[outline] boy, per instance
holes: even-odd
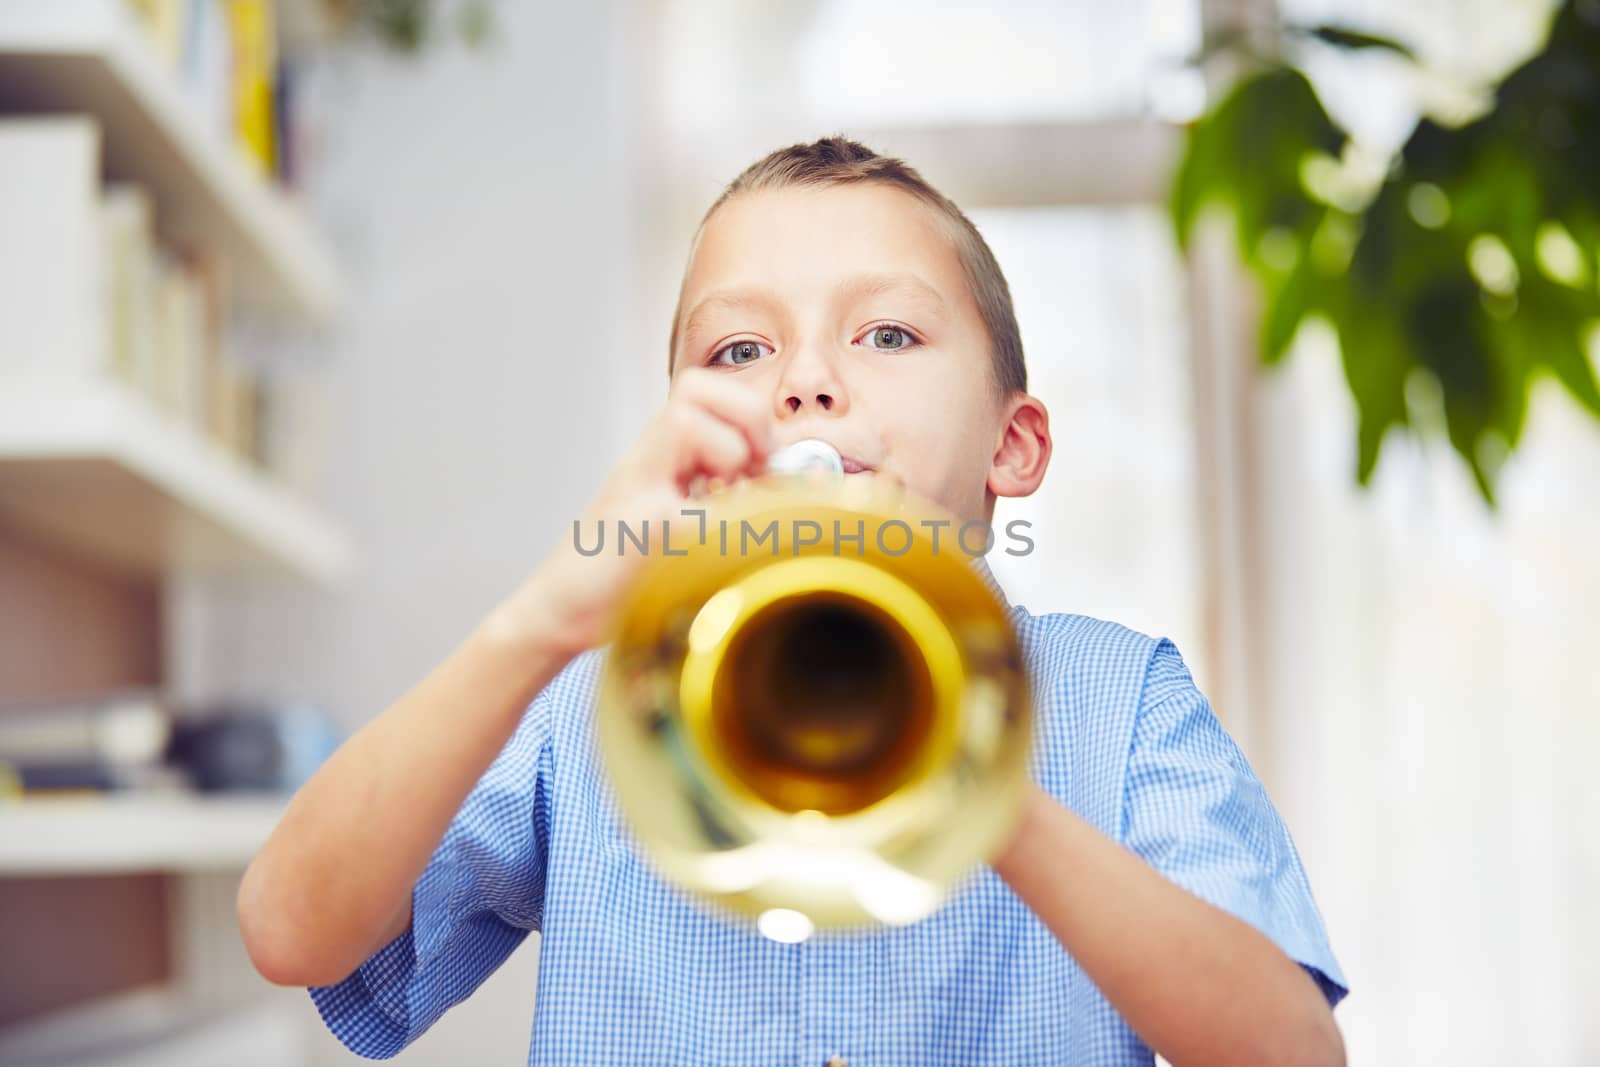
[[[239,917],[255,965],[273,982],[305,986],[340,1040],[365,1056],[391,1057],[473,990],[532,929],[543,935],[530,1064],[1031,1065],[1149,1064],[1154,1049],[1174,1064],[1342,1064],[1343,1046],[1331,1011],[1346,991],[1289,835],[1242,756],[1222,730],[1173,646],[1101,621],[1011,608],[1035,689],[1037,746],[1030,797],[1013,839],[933,916],[903,928],[784,945],[709,915],[653,874],[615,817],[589,734],[604,625],[642,554],[583,554],[563,543],[433,673],[350,739],[300,792],[242,882]],[[579,522],[675,518],[698,480],[758,474],[774,449],[811,436],[835,445],[853,476],[889,476],[963,520],[991,521],[996,498],[1034,492],[1052,451],[1045,408],[1029,394],[1008,287],[987,246],[963,214],[904,164],[838,137],[776,151],[741,174],[708,213],[693,244],[669,346],[670,397]]]

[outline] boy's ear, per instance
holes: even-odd
[[[1052,452],[1052,443],[1047,410],[1042,402],[1029,394],[1018,392],[1006,401],[1002,413],[1004,417],[988,480],[988,488],[998,497],[1025,497],[1035,492],[1042,481]]]

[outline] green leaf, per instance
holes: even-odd
[[[1411,367],[1405,333],[1392,307],[1379,301],[1368,302],[1357,297],[1354,291],[1346,291],[1347,300],[1334,306],[1332,319],[1339,341],[1342,365],[1358,410],[1357,457],[1357,479],[1362,486],[1369,483],[1376,466],[1383,441],[1390,428],[1408,424],[1404,386]]]
[[[1542,367],[1560,381],[1579,403],[1595,415],[1600,416],[1600,390],[1586,347],[1589,332],[1600,322],[1600,300],[1593,290],[1579,292],[1547,281],[1535,275],[1520,288],[1517,310],[1503,328],[1503,343],[1531,367]]]
[[[1418,58],[1409,47],[1393,39],[1364,32],[1324,24],[1312,27],[1292,28],[1293,32],[1297,32],[1342,49],[1353,50],[1381,49],[1393,52],[1414,61]]]
[[[1180,249],[1186,249],[1201,210],[1209,200],[1223,198],[1225,185],[1225,155],[1232,138],[1227,129],[1235,114],[1219,109],[1196,121],[1190,131],[1174,177],[1169,199],[1169,209]]]
[[[416,53],[430,36],[431,6],[426,0],[362,0],[363,18],[384,44],[399,51]]]
[[[1364,210],[1350,214],[1311,197],[1299,177],[1308,152],[1338,153],[1345,139],[1300,71],[1279,63],[1241,80],[1192,128],[1172,188],[1170,208],[1180,242],[1186,245],[1198,217],[1212,203],[1231,209],[1240,257],[1262,283],[1261,358],[1268,365],[1283,360],[1307,315],[1325,315],[1338,338],[1342,364],[1358,412],[1356,478],[1369,482],[1390,429],[1412,425],[1405,386],[1417,374],[1438,386],[1444,432],[1492,505],[1499,463],[1520,441],[1527,418],[1530,383],[1541,373],[1554,376],[1584,409],[1600,417],[1600,385],[1586,345],[1600,324],[1600,0],[1566,0],[1544,48],[1504,80],[1489,113],[1458,129],[1424,119],[1413,131],[1388,177]],[[1562,271],[1565,284],[1550,279],[1540,258],[1541,234],[1549,251],[1556,222],[1577,246],[1583,269]],[[1384,48],[1410,55],[1403,46],[1372,35],[1327,26],[1295,31],[1344,49]],[[1493,264],[1496,247],[1510,255],[1515,271]],[[1482,290],[1474,270],[1497,291]]]
[[[492,38],[495,30],[494,13],[486,0],[472,0],[462,6],[457,17],[458,32],[465,43],[472,47],[481,46]]]
[[[1478,287],[1470,275],[1464,271],[1438,278],[1423,291],[1409,309],[1407,327],[1420,360],[1438,379],[1443,389],[1447,433],[1455,450],[1467,462],[1487,502],[1494,504],[1494,471],[1486,466],[1484,455],[1516,446],[1521,434],[1527,407],[1528,364],[1492,344],[1494,330],[1483,307]]]
[[[1299,72],[1286,67],[1274,67],[1239,81],[1214,109],[1192,127],[1175,176],[1170,205],[1180,247],[1186,248],[1199,214],[1207,204],[1214,202],[1233,209],[1241,252],[1252,257],[1265,231],[1277,225],[1297,229],[1314,226],[1324,208],[1309,197],[1301,182],[1301,166],[1307,154],[1318,151],[1337,156],[1348,136],[1328,117],[1308,80]]]
[[[1326,280],[1317,269],[1308,244],[1299,247],[1295,264],[1283,277],[1281,283],[1269,288],[1261,338],[1261,353],[1265,364],[1272,365],[1279,363],[1287,353],[1303,319],[1320,308],[1319,292]]]
[[[1391,180],[1384,185],[1366,212],[1351,260],[1351,281],[1370,295],[1384,292],[1400,248],[1399,234],[1408,220],[1399,184]]]

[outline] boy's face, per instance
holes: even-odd
[[[760,394],[767,403],[779,447],[810,436],[829,441],[846,459],[847,474],[857,467],[889,474],[962,519],[990,521],[995,495],[1023,495],[1037,485],[1037,478],[1021,493],[999,468],[1018,398],[1000,399],[993,384],[989,340],[956,253],[927,206],[892,186],[870,183],[772,190],[734,196],[720,206],[702,229],[685,277],[672,374],[703,364]]]

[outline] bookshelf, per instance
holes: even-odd
[[[0,1063],[34,1067],[93,1064],[110,1067],[169,1067],[173,1064],[226,1064],[230,1067],[276,1067],[305,1062],[309,1057],[298,1025],[306,1010],[303,991],[285,988],[258,1004],[244,1006],[210,1003],[207,998],[163,988],[138,988],[86,1005],[61,1010],[0,1033]]]
[[[0,4],[0,111],[39,113],[79,113],[97,116],[103,128],[106,177],[147,187],[155,198],[158,237],[169,243],[216,245],[231,267],[234,303],[241,312],[277,322],[320,324],[330,321],[341,301],[341,281],[331,254],[285,196],[255,171],[234,147],[211,133],[183,95],[152,40],[123,0],[7,0]]]
[[[41,313],[45,327],[23,328],[19,348],[0,345],[0,362],[21,370],[0,376],[0,523],[119,573],[158,578],[171,571],[263,571],[330,584],[346,574],[351,553],[343,533],[260,467],[219,446],[190,413],[179,419],[111,375],[81,373],[106,362],[92,317],[100,310],[69,301]],[[203,249],[226,276],[226,308],[239,321],[300,328],[327,323],[340,305],[340,282],[332,257],[292,203],[223,132],[210,127],[155,37],[126,0],[7,0],[0,4],[0,114],[82,116],[94,123],[101,178],[148,196],[154,241],[168,249]],[[76,280],[105,267],[63,230],[35,245],[30,269]],[[45,195],[38,177],[28,184],[26,157],[20,196]]]
[[[253,389],[273,368],[234,361],[235,333],[279,338],[331,326],[343,304],[343,281],[331,251],[294,202],[236,140],[259,126],[224,127],[215,109],[255,100],[239,73],[264,53],[236,38],[222,38],[236,67],[215,84],[169,57],[186,53],[146,25],[130,0],[0,0],[0,115],[9,127],[0,270],[11,298],[0,331],[0,702],[76,697],[112,688],[168,686],[183,632],[166,625],[175,577],[220,572],[332,584],[349,572],[353,551],[343,530],[304,498],[318,435],[294,417],[276,423],[288,448],[264,448],[260,412],[296,413],[292,405],[256,407]],[[242,954],[230,906],[239,875],[281,816],[287,798],[117,794],[0,801],[0,954],[29,977],[0,996],[0,1040],[26,1020],[151,984],[178,992],[254,992],[260,983]],[[107,221],[137,200],[140,255],[122,255]],[[281,0],[302,44],[323,34],[318,5]],[[145,285],[113,286],[130,261],[149,259]],[[67,155],[70,126],[91,132],[94,155]],[[130,305],[146,309],[139,332],[120,318]],[[225,89],[218,105],[196,89]],[[189,2],[163,10],[207,11]],[[139,359],[125,359],[136,334]]]
[[[189,873],[241,870],[266,840],[288,801],[280,797],[204,797],[179,794],[169,797],[68,797],[0,802],[0,877],[32,877],[62,875],[107,875],[146,872]]]
[[[333,584],[347,573],[352,553],[343,531],[265,476],[197,431],[161,416],[133,389],[112,381],[10,382],[0,389],[0,521],[122,572],[156,577],[169,571],[263,573]]]

